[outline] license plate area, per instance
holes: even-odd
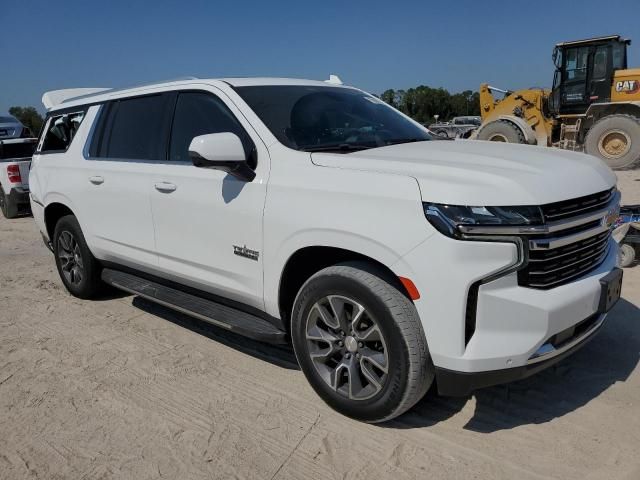
[[[616,268],[604,277],[600,279],[601,291],[598,313],[606,313],[616,304],[620,297],[621,293],[623,274],[623,272],[620,268]]]

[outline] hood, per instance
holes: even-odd
[[[601,160],[589,155],[551,148],[493,142],[464,140],[444,142],[431,141],[403,144],[344,154],[312,153],[312,162],[319,166],[362,170],[415,177],[418,181],[423,201],[461,205],[511,206],[516,205],[540,205],[588,195],[611,188],[616,182],[616,176]]]

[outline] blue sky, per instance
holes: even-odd
[[[477,87],[483,80],[508,89],[550,85],[552,78],[551,50],[556,42],[614,33],[636,38],[629,57],[630,66],[640,66],[639,0],[578,1],[540,0],[535,2],[514,0],[368,1],[223,1],[94,1],[90,0],[28,1],[3,1],[0,11],[1,62],[0,73],[0,113],[13,105],[32,105],[42,110],[40,98],[45,90],[76,87],[116,87],[189,75],[201,77],[238,76],[288,76],[323,79],[336,72],[345,82],[379,94],[387,88],[406,88],[421,84],[444,87],[453,92]]]

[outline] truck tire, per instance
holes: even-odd
[[[8,219],[12,219],[18,216],[18,210],[17,205],[14,204],[6,194],[0,185],[0,209],[4,217]]]
[[[633,245],[623,243],[619,246],[618,259],[618,263],[621,268],[625,268],[631,266],[634,262],[636,257],[636,253],[635,249]]]
[[[73,296],[83,299],[92,298],[105,289],[106,285],[101,281],[101,266],[89,250],[79,224],[75,216],[67,215],[60,218],[55,226],[52,242],[57,269],[64,286]]]
[[[306,281],[298,293],[293,307],[291,333],[296,357],[306,377],[318,395],[335,410],[349,417],[371,423],[383,422],[402,414],[422,398],[432,383],[435,373],[420,320],[413,304],[384,272],[365,262],[346,262],[321,270]]]
[[[506,120],[498,120],[481,127],[477,137],[478,140],[524,144],[527,143],[525,136],[521,130],[514,124]]]
[[[608,164],[611,169],[618,170],[632,168],[640,158],[640,119],[631,115],[617,114],[604,117],[596,122],[589,130],[586,136],[584,144],[586,153],[599,157]]]

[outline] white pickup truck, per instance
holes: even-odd
[[[523,378],[554,364],[592,339],[620,294],[622,271],[616,268],[617,246],[610,233],[620,207],[615,174],[598,158],[574,152],[494,142],[435,142],[424,127],[360,89],[310,80],[261,78],[186,79],[119,90],[92,89],[47,92],[42,99],[49,111],[30,172],[31,202],[35,221],[53,252],[62,283],[75,297],[91,298],[108,284],[246,336],[274,343],[291,342],[302,370],[317,393],[336,410],[368,423],[394,418],[415,404],[435,381],[441,395],[465,395],[478,388]],[[271,389],[268,378],[255,379]]]
[[[5,218],[13,218],[21,214],[29,213],[30,209],[29,198],[29,186],[28,182],[31,159],[37,143],[37,138],[20,138],[18,139],[0,140],[0,209]]]

